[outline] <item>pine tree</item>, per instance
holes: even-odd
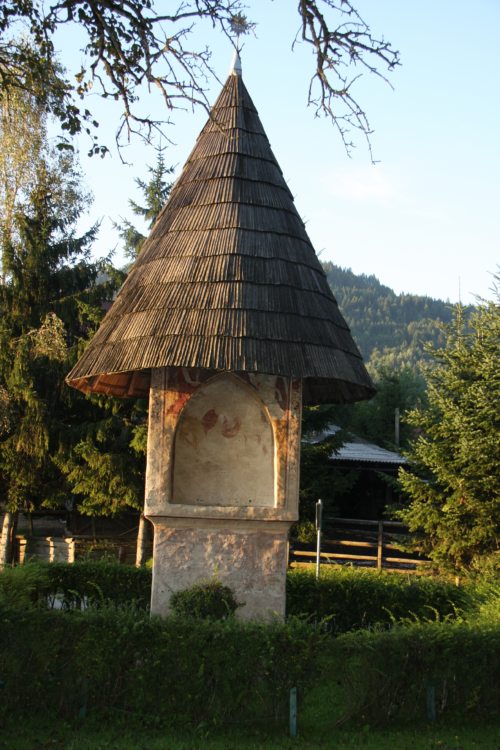
[[[499,407],[500,399],[500,371],[498,366],[500,349],[500,298],[496,288],[495,301],[481,303],[470,319],[468,329],[464,324],[461,308],[457,308],[454,322],[447,330],[446,347],[433,351],[434,366],[427,370],[428,405],[411,411],[407,420],[419,433],[408,454],[413,470],[401,469],[399,478],[402,488],[410,498],[410,504],[398,513],[399,518],[414,532],[416,544],[439,566],[459,573],[479,568],[487,561],[497,560],[500,547],[500,491],[498,479],[500,475]]]

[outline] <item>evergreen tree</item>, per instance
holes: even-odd
[[[78,497],[78,509],[89,516],[113,515],[127,507],[140,511],[136,556],[136,564],[143,564],[146,558],[149,528],[143,514],[147,435],[147,403],[140,399],[121,399],[93,395],[90,400],[96,407],[93,422],[90,418],[85,427],[85,431],[69,452],[61,452],[56,458],[58,465],[65,475],[72,492]],[[153,225],[170,192],[171,184],[164,179],[174,171],[166,167],[162,148],[158,148],[156,166],[147,168],[151,177],[147,182],[138,178],[136,182],[143,195],[143,205],[130,201],[133,212],[147,221],[149,228]],[[123,221],[117,225],[127,254],[132,260],[137,257],[145,237],[130,221]]]
[[[336,407],[332,405],[322,405],[320,406],[307,406],[303,408],[299,498],[300,512],[300,521],[297,535],[304,541],[310,541],[307,535],[316,535],[311,523],[315,517],[315,506],[318,499],[322,499],[325,513],[331,516],[335,515],[337,508],[334,495],[340,490],[333,477],[334,467],[330,459],[331,455],[341,447],[346,433],[340,432],[332,433],[329,429],[335,422]],[[342,480],[342,488],[345,489],[345,482]]]
[[[396,438],[397,411],[402,418],[405,412],[418,406],[425,401],[425,380],[419,372],[407,367],[399,370],[382,368],[374,374],[375,396],[369,400],[335,407],[332,414],[333,421],[357,436],[391,450],[406,447],[415,432],[411,426],[403,421],[400,426],[398,442]]]
[[[46,147],[40,153],[31,184],[25,184],[20,200],[15,203],[11,222],[2,230],[2,283],[0,287],[0,386],[7,409],[0,441],[0,494],[10,519],[6,533],[11,536],[16,511],[29,512],[41,506],[57,506],[67,499],[67,487],[52,458],[66,439],[65,418],[68,407],[68,397],[64,379],[80,341],[88,337],[92,324],[88,312],[95,314],[107,289],[96,282],[104,264],[89,260],[90,247],[97,230],[95,226],[81,237],[77,237],[74,226],[89,198],[80,190],[78,174],[70,155],[52,155]],[[3,543],[4,560],[8,555],[8,544]]]
[[[428,405],[413,410],[406,419],[419,433],[407,454],[413,465],[412,470],[402,469],[399,477],[401,486],[410,498],[410,504],[397,515],[415,533],[415,542],[439,566],[458,572],[474,570],[485,561],[497,559],[500,545],[500,490],[498,480],[500,473],[499,411],[500,395],[500,372],[498,367],[500,348],[500,300],[497,288],[494,301],[482,303],[469,320],[470,330],[465,327],[461,307],[457,308],[454,323],[447,330],[446,347],[433,351],[434,366],[427,369],[427,384]]]
[[[383,284],[373,275],[355,274],[349,269],[343,269],[327,261],[323,267],[340,308],[369,369],[373,373],[419,369],[422,362],[428,359],[425,345],[444,346],[443,324],[449,324],[453,316],[453,307],[448,303],[423,296],[398,294]],[[463,309],[465,320],[473,312],[472,306]]]
[[[172,174],[175,168],[166,166],[164,156],[164,147],[159,146],[156,150],[157,154],[156,165],[147,167],[150,177],[147,182],[139,178],[135,179],[136,184],[143,194],[144,204],[139,204],[130,199],[129,204],[134,214],[142,218],[146,222],[147,228],[151,229],[170,194],[173,183],[165,179]],[[138,255],[146,236],[128,220],[122,219],[121,223],[116,223],[115,227],[119,232],[126,256],[133,261]]]

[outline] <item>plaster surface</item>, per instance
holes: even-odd
[[[274,506],[274,442],[271,424],[262,402],[258,400],[249,387],[235,378],[222,377],[200,387],[183,408],[175,431],[172,474],[173,478],[172,501],[176,504],[219,506]]]
[[[215,576],[222,582],[229,585],[242,605],[236,612],[239,619],[264,619],[283,618],[285,614],[285,591],[288,550],[287,540],[288,524],[284,524],[282,528],[267,529],[268,524],[258,524],[259,528],[232,528],[221,522],[221,527],[207,522],[194,526],[191,519],[189,524],[171,527],[161,523],[155,526],[154,564],[151,612],[163,616],[168,614],[170,597],[174,592]]]
[[[151,378],[145,513],[155,526],[152,603],[152,613],[167,615],[171,593],[215,575],[232,588],[239,600],[246,603],[236,614],[244,619],[283,617],[285,610],[285,588],[288,553],[287,539],[289,527],[298,517],[300,434],[302,399],[300,381],[270,375],[215,373],[205,370],[178,368],[152,370]]]

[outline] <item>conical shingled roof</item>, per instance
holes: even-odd
[[[124,396],[145,395],[149,386],[149,369],[157,367],[196,367],[219,371],[266,373],[303,379],[305,402],[349,402],[370,397],[375,392],[359,353],[328,284],[241,76],[233,72],[228,78],[184,168],[124,284],[91,343],[66,380],[80,389]]]

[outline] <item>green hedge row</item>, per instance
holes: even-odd
[[[345,707],[343,719],[383,725],[391,721],[424,720],[434,712],[436,716],[452,713],[465,717],[497,717],[500,704],[500,623],[482,621],[471,624],[462,622],[448,623],[415,623],[375,633],[367,631],[345,634],[331,641],[332,648],[331,663],[335,665],[336,675],[340,682]]]
[[[56,712],[69,718],[92,713],[127,712],[159,721],[192,726],[282,720],[287,710],[290,687],[303,689],[316,671],[315,662],[323,636],[318,630],[300,621],[267,625],[229,620],[218,622],[172,617],[160,621],[133,607],[119,609],[105,606],[83,612],[0,607],[0,683],[3,687],[0,711],[24,715]]]
[[[379,573],[350,568],[322,568],[320,580],[316,581],[313,570],[290,570],[287,579],[287,614],[306,617],[316,621],[327,620],[329,630],[335,634],[362,628],[389,626],[395,621],[406,619],[432,620],[456,617],[457,613],[471,608],[473,601],[470,589],[453,585],[443,580],[397,574]],[[134,601],[137,606],[148,610],[151,590],[151,570],[99,561],[91,562],[36,564],[32,563],[12,569],[6,569],[0,576],[0,599],[3,591],[10,601],[20,597],[38,604],[72,609],[81,607],[83,603],[97,606],[109,601],[119,605]]]
[[[312,569],[295,569],[288,572],[287,585],[287,612],[291,615],[306,615],[318,621],[327,620],[330,632],[343,633],[353,630],[387,626],[404,619],[415,620],[438,620],[454,618],[473,605],[470,589],[458,587],[444,580],[397,573],[382,573],[348,567],[340,568],[323,567],[318,581]]]
[[[146,720],[193,726],[285,722],[290,688],[297,685],[301,699],[323,691],[317,704],[328,708],[333,721],[352,721],[384,725],[393,721],[424,720],[430,695],[437,715],[459,713],[465,717],[495,717],[500,700],[500,628],[497,622],[418,623],[395,626],[388,631],[359,631],[332,638],[319,632],[319,628],[298,620],[267,625],[230,620],[215,622],[175,617],[160,620],[132,607],[118,609],[110,607],[71,612],[0,606],[0,687],[1,691],[0,716],[10,713],[18,716],[52,714],[72,718],[88,714],[132,713]]]
[[[84,606],[99,606],[106,602],[120,605],[133,603],[144,610],[148,610],[151,596],[151,570],[105,561],[79,561],[72,564],[62,563],[32,563],[3,570],[0,575],[0,598],[15,604],[20,601],[50,608],[80,609]]]

